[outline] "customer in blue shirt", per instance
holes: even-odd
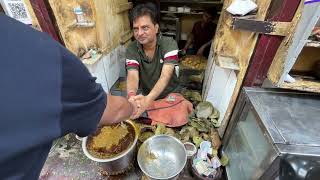
[[[45,34],[37,31],[0,13],[0,124],[0,179],[10,180],[23,179],[27,180],[38,179],[41,170],[50,149],[53,140],[72,132],[84,137],[95,131],[98,125],[106,125],[119,122],[128,118],[136,108],[135,101],[128,102],[125,98],[106,95],[100,85],[95,82],[95,78],[91,76],[86,68],[77,57],[72,54],[58,43]]]

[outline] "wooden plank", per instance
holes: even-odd
[[[289,89],[294,90],[304,91],[311,92],[320,93],[320,82],[318,81],[319,82],[303,79],[298,79],[300,80],[295,80],[297,81],[293,83],[289,83],[285,82],[280,85],[281,88]]]
[[[108,31],[109,27],[105,25],[112,22],[110,20],[106,14],[110,14],[110,16],[113,16],[111,12],[112,12],[112,1],[109,0],[105,1],[98,0],[94,3],[96,11],[99,12],[96,17],[97,38],[97,42],[103,53],[107,53],[111,51],[112,50],[110,42],[111,42],[111,35]]]
[[[92,1],[82,0],[67,1],[65,0],[49,0],[49,3],[55,17],[61,35],[66,47],[77,56],[80,56],[90,49],[92,47],[99,48],[97,41],[96,27],[88,28],[70,28],[70,25],[73,24],[76,19],[73,9],[80,6],[85,14],[85,19],[90,22],[95,22],[96,12]]]
[[[236,85],[237,79],[236,73],[232,70],[228,69],[226,69],[216,66],[214,72],[211,84],[207,95],[206,100],[212,103],[214,107],[216,107],[219,111],[220,112],[219,123],[223,125],[227,121],[223,121],[223,120],[226,115],[227,110],[229,106],[230,102],[234,89]],[[219,131],[220,135],[222,135],[223,129],[220,133],[220,129]],[[230,114],[227,115],[230,116]]]
[[[130,30],[122,34],[120,40],[120,44],[122,45],[129,41],[132,37],[133,36],[133,32]]]
[[[213,58],[213,52],[212,45],[213,41],[211,44],[210,51],[209,53],[207,66],[205,70],[205,74],[203,82],[202,93],[202,98],[205,99],[206,99],[208,92],[209,88],[206,87],[209,87],[211,82],[213,70],[211,69],[214,68],[215,64],[215,62]]]
[[[126,0],[98,0],[94,2],[97,13],[98,11],[96,25],[97,29],[97,37],[99,46],[101,49],[103,53],[110,53],[114,48],[118,47],[121,41],[121,36],[126,32],[130,31],[130,24],[128,16],[128,12],[122,13],[119,14],[115,13],[117,8],[121,6],[121,4],[126,4],[129,2]]]
[[[308,40],[305,46],[306,47],[311,47],[320,48],[320,42],[318,41],[314,41]]]
[[[222,115],[224,116],[220,115],[219,121],[220,125],[220,127],[218,130],[219,133],[221,137],[222,137],[226,128],[228,121],[226,121],[225,122],[224,117],[231,117],[231,115],[232,111],[228,111],[231,105],[233,109],[233,104],[229,102],[233,101],[232,100],[232,96],[234,92],[236,86],[237,80],[237,76],[235,72],[236,71],[231,71],[227,82],[226,84],[226,88],[224,92],[223,97],[224,97],[220,103],[220,110],[221,108],[220,114],[224,114]]]
[[[301,52],[296,60],[294,65],[291,70],[295,71],[304,72],[309,72],[313,71],[314,66],[317,61],[320,60],[320,52],[318,48],[310,47],[305,47]]]
[[[217,61],[216,61],[218,66],[222,68],[234,70],[240,70],[240,68],[238,64],[238,60],[235,59],[235,57],[231,57],[221,56],[218,55],[217,57]]]
[[[73,28],[91,28],[95,27],[95,23],[94,21],[90,22],[78,23],[75,21],[73,23],[68,26],[68,28],[72,29]]]
[[[261,35],[259,40],[253,57],[252,58],[252,62],[248,71],[244,84],[244,86],[261,86],[264,80],[267,76],[267,73],[276,53],[278,48],[283,40],[283,37],[272,36],[266,35]],[[293,17],[299,17],[295,15],[296,11],[300,3],[300,0],[278,0],[272,2],[272,5],[269,11],[270,11],[267,19],[271,21],[275,21],[288,22],[293,21]]]
[[[304,46],[314,26],[317,22],[320,14],[320,4],[318,3],[303,5],[303,1],[302,1],[297,12],[293,21],[294,23],[292,28],[290,29],[291,35],[285,38],[281,44],[276,54],[268,72],[268,78],[274,85],[279,86],[284,82],[285,77],[289,72],[292,68],[295,63],[297,58]]]
[[[43,0],[31,0],[28,2],[30,2],[36,17],[38,21],[42,31],[48,33],[51,37],[57,41],[61,42],[63,45],[63,41],[60,38],[58,34],[55,29],[55,27],[50,17],[48,12],[48,8]]]
[[[131,2],[127,2],[129,3],[124,3],[119,5],[116,9],[116,13],[121,13],[130,9],[133,7],[133,3]]]
[[[24,2],[27,8],[32,20],[32,27],[33,27],[38,30],[41,31],[41,28],[37,18],[30,2],[30,0],[24,0]]]
[[[125,4],[131,4],[126,0],[95,0],[97,1],[89,0],[77,0],[73,1],[61,0],[48,0],[57,22],[59,30],[66,47],[78,56],[80,56],[91,48],[96,48],[100,49],[102,53],[109,53],[119,45],[123,33],[130,30],[130,25],[128,17],[128,13],[115,14],[114,12],[119,6],[122,10]],[[85,19],[89,22],[87,25],[79,24],[75,24],[76,16],[73,11],[74,8],[79,6],[84,10]]]
[[[222,101],[222,98],[227,98],[222,96],[225,92],[227,82],[229,77],[232,70],[220,68],[221,67],[216,66],[214,72],[213,71],[212,81],[209,88],[208,94],[206,98],[206,101],[210,101],[214,106],[215,107],[219,110],[220,106],[220,102]],[[221,114],[220,115],[223,119],[223,114]]]
[[[215,56],[214,59],[217,59],[218,55],[222,56],[233,57],[238,60],[239,67],[239,71],[237,75],[237,79],[236,84],[232,93],[229,97],[223,97],[226,98],[230,98],[230,102],[223,118],[222,122],[225,126],[220,127],[219,130],[220,134],[223,134],[225,127],[228,123],[229,118],[234,106],[242,85],[243,80],[246,74],[246,72],[258,38],[258,34],[250,32],[234,30],[229,26],[232,24],[232,16],[224,10],[232,3],[232,0],[225,0],[224,3],[219,21],[218,26],[215,37],[213,48]],[[267,14],[271,1],[272,0],[257,0],[256,2],[259,8],[257,12],[256,19],[257,20],[263,21]]]
[[[273,32],[267,34],[281,36],[287,36],[289,33],[289,31],[288,31],[292,26],[291,22],[272,22],[273,28]]]

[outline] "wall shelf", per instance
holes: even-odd
[[[191,4],[223,4],[223,1],[205,1],[189,0],[188,1],[182,0],[160,0],[160,3],[176,3]]]
[[[240,69],[239,65],[236,59],[233,57],[222,56],[218,55],[216,63],[219,67],[223,68],[228,69],[239,71]]]
[[[305,43],[305,47],[311,47],[320,48],[320,42],[318,41],[314,41],[308,40],[306,44]]]
[[[162,13],[180,14],[191,15],[201,15],[204,13],[202,12],[181,12],[167,11],[159,11]]]
[[[296,90],[303,91],[311,92],[320,93],[320,83],[319,81],[303,79],[299,79],[292,83],[285,82],[280,85],[281,88]]]
[[[90,28],[95,27],[95,22],[93,21],[88,21],[81,23],[75,21],[70,25],[67,27],[71,29],[74,28]]]
[[[176,36],[176,33],[174,32],[162,32],[163,35]]]

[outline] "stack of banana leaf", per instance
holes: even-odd
[[[199,148],[201,142],[206,141],[210,141],[212,145],[212,155],[218,155],[218,150],[221,145],[221,141],[218,133],[216,129],[220,126],[219,119],[220,112],[209,102],[204,102],[200,102],[196,107],[193,113],[190,114],[189,118],[189,122],[185,125],[179,128],[171,128],[167,127],[163,124],[157,124],[156,126],[146,125],[140,125],[140,133],[139,140],[141,143],[150,137],[154,135],[164,134],[173,136],[179,139],[183,142],[191,142]],[[221,163],[225,166],[228,162],[228,157],[221,157]]]
[[[142,142],[153,135],[164,134],[170,135],[175,137],[179,139],[183,142],[193,142],[198,147],[203,140],[213,141],[217,142],[212,142],[218,149],[221,144],[220,139],[218,134],[215,128],[219,127],[218,118],[219,120],[219,111],[215,108],[213,106],[210,102],[200,102],[196,107],[193,113],[189,117],[189,122],[181,128],[169,128],[162,124],[158,124],[157,126],[147,126],[149,127],[144,126],[140,136],[139,139]]]
[[[202,98],[200,93],[199,91],[191,90],[183,89],[181,92],[181,93],[184,97],[186,99],[190,101],[193,105],[193,107],[196,107],[201,101],[202,103]]]

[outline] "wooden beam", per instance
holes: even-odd
[[[304,5],[302,2],[295,16],[296,22],[291,31],[291,35],[285,38],[281,44],[273,60],[267,75],[268,79],[272,82],[272,84],[276,86],[280,86],[284,81],[287,75],[292,69],[296,63],[300,63],[301,61],[305,61],[300,55],[305,53],[301,53],[304,48],[306,42],[312,32],[312,30],[316,24],[319,19],[320,13],[320,3],[308,4]],[[310,62],[308,57],[306,62]],[[315,59],[319,58],[315,55]],[[316,48],[315,51],[319,52]]]
[[[24,0],[24,2],[27,7],[27,8],[32,20],[32,27],[33,27],[38,30],[41,31],[41,27],[35,14],[31,4],[29,0]],[[1,8],[0,6],[0,10],[1,12]]]
[[[308,41],[305,46],[307,47],[311,47],[320,48],[320,42],[318,41],[314,41],[308,40]]]
[[[54,39],[60,42],[60,43],[64,44],[63,42],[58,35],[58,34],[53,23],[53,21],[50,16],[49,14],[47,5],[45,1],[41,0],[30,0],[30,2],[31,4],[38,21],[42,31],[47,33]]]
[[[261,35],[259,40],[254,54],[252,58],[250,67],[248,70],[247,75],[245,79],[244,86],[261,86],[264,80],[267,76],[267,73],[275,55],[284,37],[265,35]],[[272,2],[272,6],[268,15],[267,19],[273,21],[289,22],[293,20],[294,16],[299,5],[301,0],[277,0]]]
[[[116,14],[121,13],[130,9],[133,7],[133,3],[131,2],[127,2],[129,3],[120,4],[119,7],[116,8],[116,13],[118,13]]]
[[[297,80],[293,83],[287,83],[285,82],[280,85],[281,88],[288,89],[304,91],[316,93],[320,93],[320,82],[318,82],[310,80],[302,79],[298,79],[300,80]]]
[[[290,22],[272,22],[273,28],[274,31],[268,34],[272,35],[283,36],[287,36],[289,34],[291,26],[292,26],[292,23]]]
[[[219,129],[219,134],[222,135],[228,123],[229,118],[232,112],[242,85],[251,57],[254,51],[259,34],[251,32],[245,31],[237,31],[230,28],[232,21],[233,16],[225,10],[234,0],[225,0],[221,13],[213,44],[213,60],[217,62],[217,55],[226,55],[229,57],[235,57],[239,64],[240,70],[236,72],[234,70],[226,69],[222,70],[228,70],[236,74],[236,82],[224,85],[231,87],[231,84],[234,85],[233,91],[229,94],[224,96],[223,103],[228,103],[227,108],[225,112],[221,112],[221,119],[218,121],[221,122],[221,126]],[[264,20],[267,15],[272,0],[257,0],[256,2],[259,8],[256,15],[256,20]],[[208,94],[205,93],[211,91],[212,93],[212,89],[217,86],[221,86],[222,85],[212,81],[208,78],[205,79],[209,82],[205,86],[211,90],[205,90],[204,98],[208,98]],[[216,72],[220,67],[216,68],[212,70]],[[207,68],[212,69],[212,66]],[[215,65],[217,63],[212,63]]]
[[[121,35],[120,40],[120,44],[122,45],[126,43],[127,42],[132,38],[133,34],[131,30],[130,30],[126,32]]]

